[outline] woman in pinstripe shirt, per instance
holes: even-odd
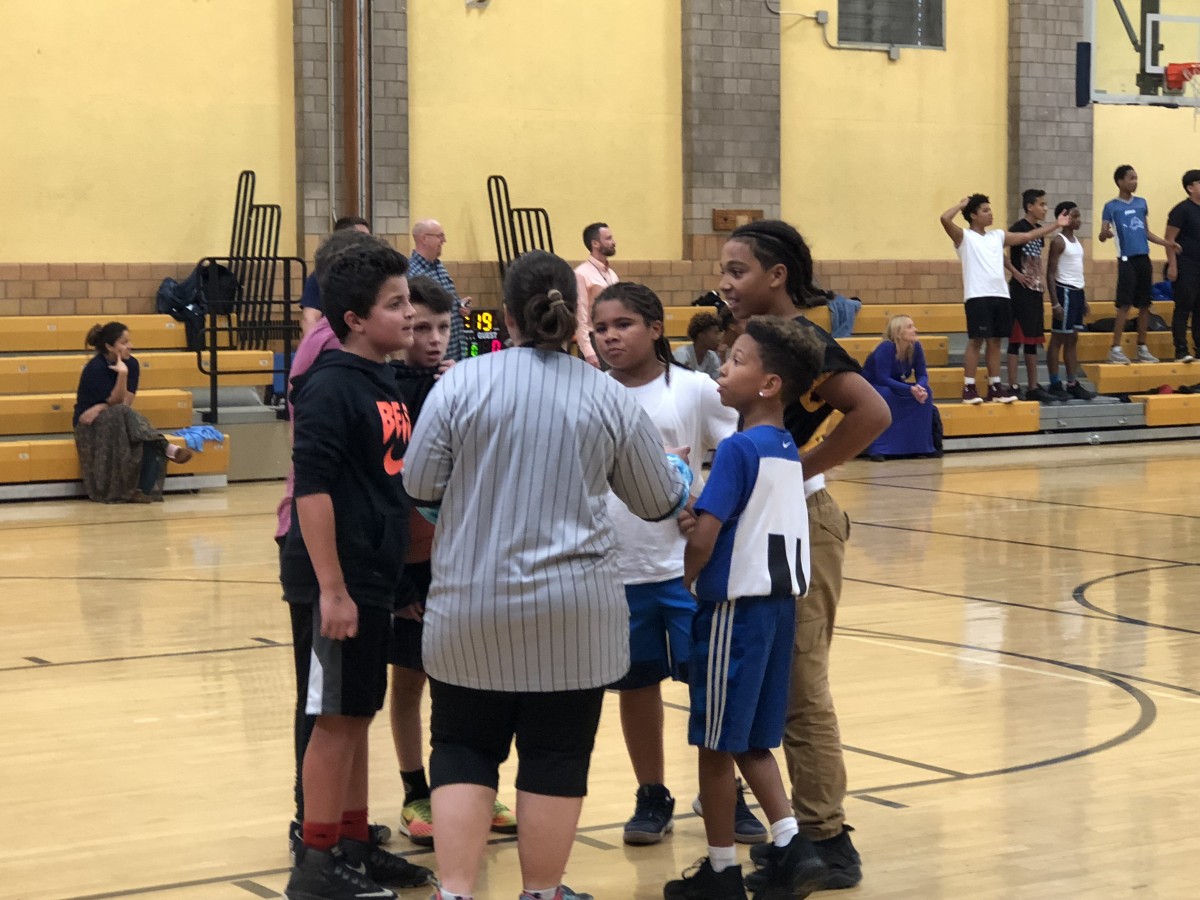
[[[686,499],[690,478],[664,454],[659,433],[638,403],[618,383],[563,351],[575,327],[576,285],[570,266],[554,255],[535,250],[516,261],[505,279],[505,319],[516,348],[468,361],[447,372],[427,399],[405,459],[405,486],[417,504],[439,509],[423,648],[432,697],[430,781],[438,834],[436,848],[443,898],[470,897],[482,861],[496,792],[497,770],[516,738],[519,760],[517,779],[520,855],[525,899],[540,900],[586,898],[560,885],[574,837],[605,687],[624,675],[629,666],[627,607],[615,557],[615,539],[605,500],[610,487],[636,515],[653,522],[675,514]]]

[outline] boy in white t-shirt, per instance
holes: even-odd
[[[1000,230],[986,231],[994,219],[988,196],[973,193],[940,216],[942,227],[953,242],[962,263],[967,330],[969,341],[964,357],[964,385],[962,401],[971,405],[986,402],[979,394],[974,379],[985,340],[989,385],[986,401],[1013,402],[1018,398],[1009,388],[1001,384],[1000,373],[1001,341],[1012,333],[1012,311],[1004,265],[1004,251],[1006,247],[1019,246],[1049,235],[1068,224],[1069,218],[1065,213],[1054,222],[1026,232],[1017,233]],[[960,212],[970,227],[965,231],[953,221]]]

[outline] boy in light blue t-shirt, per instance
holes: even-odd
[[[1159,361],[1147,347],[1147,332],[1151,302],[1152,270],[1149,254],[1149,243],[1166,247],[1168,242],[1148,231],[1148,204],[1144,198],[1134,196],[1138,186],[1138,175],[1131,165],[1121,165],[1114,171],[1114,180],[1119,190],[1119,197],[1105,203],[1102,214],[1102,228],[1098,238],[1102,242],[1116,238],[1119,264],[1115,316],[1112,346],[1106,362],[1117,364],[1128,364],[1132,362],[1121,349],[1121,340],[1131,307],[1138,308],[1138,349],[1136,358],[1137,362],[1154,363]]]

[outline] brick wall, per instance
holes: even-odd
[[[0,316],[27,315],[68,315],[113,316],[154,312],[154,295],[163,277],[182,278],[189,274],[195,262],[183,263],[103,264],[0,264]],[[951,260],[877,261],[817,261],[816,276],[822,286],[870,303],[893,304],[961,303],[962,299],[960,263]],[[646,283],[670,306],[689,305],[696,297],[718,286],[719,278],[715,252],[701,259],[668,261],[613,260],[621,279]],[[476,309],[498,308],[501,303],[500,283],[495,262],[450,262],[448,268],[462,296],[473,296]],[[1108,259],[1087,262],[1088,293],[1093,303],[1110,303],[1115,294],[1116,262]]]
[[[683,226],[685,253],[694,260],[703,258],[690,238],[694,235],[711,235],[713,208],[761,208],[769,216],[780,215],[780,19],[762,3],[733,0],[684,0],[682,7],[683,112]]]
[[[1092,214],[1093,116],[1091,107],[1075,107],[1075,44],[1084,38],[1084,0],[1060,0],[1051,4],[1040,0],[1009,0],[1009,109],[1008,222],[1022,217],[1020,194],[1026,188],[1038,188],[1047,191],[1051,214],[1056,203],[1067,199],[1077,203],[1084,215],[1083,234],[1090,234]]]

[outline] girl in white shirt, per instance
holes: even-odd
[[[676,521],[646,522],[633,515],[614,494],[609,494],[609,513],[616,535],[619,569],[629,607],[631,666],[628,674],[613,686],[620,691],[621,720],[627,747],[638,783],[635,814],[625,825],[624,842],[631,844],[657,844],[673,825],[674,799],[664,784],[663,716],[661,682],[669,677],[684,681],[695,601],[682,583],[685,537],[690,515]],[[721,404],[716,383],[708,376],[677,365],[663,332],[664,310],[658,297],[644,285],[620,281],[599,293],[591,312],[596,351],[610,365],[609,375],[630,390],[658,428],[666,448],[689,448],[695,498],[703,487],[701,466],[710,451],[737,428],[737,413]]]

